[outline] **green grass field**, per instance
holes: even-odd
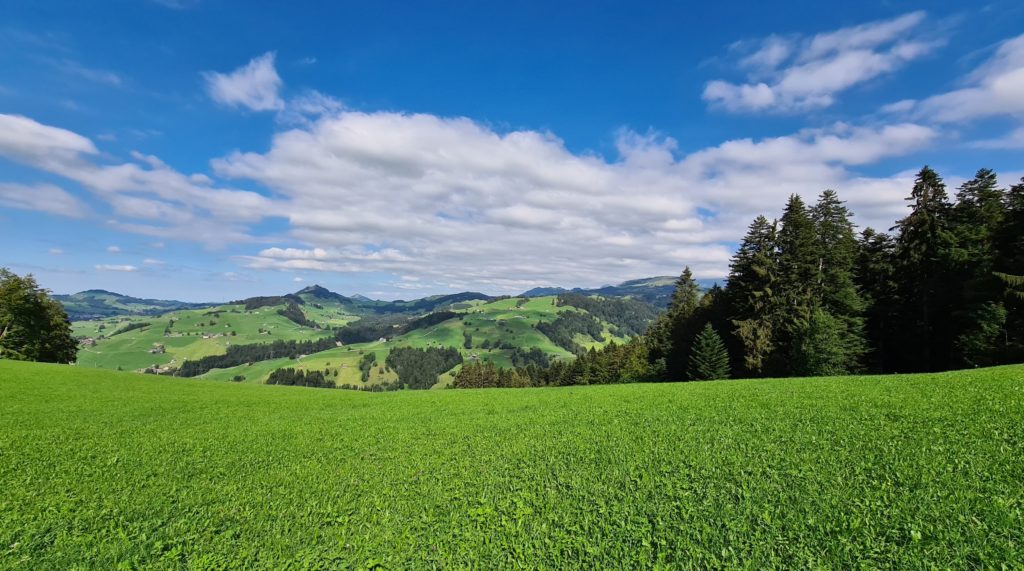
[[[506,390],[410,391],[377,394],[146,376],[85,368],[0,362],[0,568],[26,569],[197,568],[621,568],[1020,568],[1024,560],[1024,365],[932,375],[741,381]]]

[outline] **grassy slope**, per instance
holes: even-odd
[[[0,567],[55,568],[282,566],[287,561],[345,568],[382,563],[390,568],[451,567],[597,568],[708,567],[954,568],[1024,566],[1024,366],[930,375],[472,391],[422,391],[379,394],[219,383],[0,361]]]
[[[500,366],[511,367],[510,351],[495,348],[485,349],[479,348],[485,341],[492,345],[507,343],[524,349],[539,348],[555,359],[572,359],[572,354],[555,345],[534,327],[539,321],[553,321],[561,311],[580,311],[572,307],[558,307],[553,305],[554,297],[540,297],[531,299],[521,307],[516,307],[519,300],[515,298],[485,303],[471,302],[457,312],[463,314],[463,318],[449,320],[428,328],[418,329],[382,344],[376,342],[356,344],[340,349],[333,349],[297,360],[282,359],[212,371],[202,377],[217,380],[228,380],[237,375],[245,376],[247,382],[263,382],[273,370],[284,367],[311,370],[337,370],[336,383],[341,384],[363,385],[358,370],[358,361],[365,352],[372,351],[377,354],[378,363],[383,364],[391,347],[456,347],[468,362],[475,354],[479,360],[493,362]],[[577,340],[582,347],[601,346],[613,339],[621,344],[625,339],[612,336],[605,325],[605,341],[600,344],[588,336],[578,335]],[[368,384],[395,380],[395,373],[388,371],[382,374],[375,368]],[[472,336],[474,348],[464,349],[464,335],[467,331]],[[450,385],[451,375],[443,375],[437,386]]]
[[[81,366],[115,369],[119,366],[126,370],[133,370],[157,364],[165,364],[174,359],[179,363],[183,360],[224,353],[228,344],[262,343],[277,340],[293,340],[314,339],[326,336],[328,332],[300,326],[277,314],[278,307],[265,307],[247,312],[242,305],[229,305],[197,310],[179,310],[159,316],[120,318],[74,322],[73,333],[77,336],[110,335],[129,322],[151,322],[149,327],[126,332],[99,341],[95,347],[82,347],[77,358]],[[148,354],[155,343],[164,344],[167,352],[163,354]],[[164,329],[174,319],[171,337],[164,337]],[[258,333],[261,328],[270,331],[270,335]],[[217,317],[209,314],[213,311],[221,311]],[[106,327],[102,332],[98,330],[100,323]],[[210,339],[203,339],[203,334],[210,335]]]

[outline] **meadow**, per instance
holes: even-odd
[[[428,568],[1000,568],[1024,564],[1024,365],[939,374],[622,385],[539,389],[407,391],[378,393],[228,383],[141,375],[77,367],[0,361],[0,567],[17,569]]]

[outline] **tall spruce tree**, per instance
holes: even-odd
[[[688,365],[687,373],[690,380],[709,380],[724,379],[729,377],[729,357],[724,343],[711,324],[707,323],[693,340]]]
[[[770,311],[775,323],[776,352],[772,364],[773,373],[783,375],[790,374],[794,338],[801,329],[807,326],[812,310],[820,304],[822,289],[819,277],[824,256],[816,234],[815,225],[802,199],[795,194],[790,197],[781,219],[781,228],[778,233],[778,274],[774,295],[775,305]]]
[[[691,341],[695,330],[700,297],[700,288],[694,279],[690,267],[685,267],[678,280],[667,310],[651,328],[652,346],[650,356],[656,367],[663,369],[666,380],[685,380]]]
[[[957,201],[952,210],[953,233],[956,239],[955,268],[956,295],[953,322],[955,332],[956,366],[976,366],[995,363],[1002,353],[1005,336],[990,333],[1005,326],[1006,311],[1002,304],[1002,285],[994,273],[998,259],[998,237],[1006,215],[1005,191],[998,187],[996,174],[988,169],[980,169],[974,178],[962,184],[957,193]],[[985,346],[981,339],[990,339],[993,346]]]
[[[752,223],[738,250],[732,259],[725,293],[736,342],[736,354],[742,355],[742,363],[732,369],[740,373],[756,377],[764,374],[769,357],[775,349],[774,328],[770,312],[775,306],[774,295],[778,272],[777,237],[776,224],[759,215]]]
[[[909,198],[911,213],[898,222],[896,259],[904,310],[899,320],[900,336],[903,340],[903,358],[897,368],[904,371],[934,371],[948,368],[953,342],[951,319],[955,294],[950,285],[954,278],[952,269],[955,262],[955,237],[951,230],[950,216],[951,208],[943,181],[935,171],[925,165],[917,175],[913,189]]]
[[[842,372],[856,372],[861,369],[862,359],[867,350],[864,314],[866,304],[855,282],[855,270],[859,248],[851,219],[852,215],[834,190],[826,190],[821,194],[817,203],[811,210],[811,217],[814,223],[820,257],[817,286],[822,308],[837,319],[841,326],[839,335],[847,361],[841,365]]]
[[[997,234],[997,252],[996,271],[1007,276],[1024,276],[1024,177],[1019,183],[1011,186],[1005,197],[1006,212],[1001,229]],[[1016,287],[1005,293],[1004,302],[1007,310],[1006,329],[1006,350],[1003,360],[1007,362],[1024,362],[1024,300],[1013,293],[1020,292],[1022,288]]]
[[[1005,195],[1005,209],[1003,222],[995,237],[997,253],[996,262],[996,271],[1013,275],[1024,275],[1024,177],[1019,183],[1012,186]]]
[[[890,372],[896,369],[898,362],[896,358],[900,353],[900,341],[896,336],[895,326],[900,318],[901,307],[898,296],[898,279],[896,267],[896,245],[894,239],[886,233],[879,233],[870,227],[861,233],[858,257],[855,271],[857,284],[863,294],[866,305],[866,337],[870,348],[867,358],[868,369],[874,372]]]

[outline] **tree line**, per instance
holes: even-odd
[[[261,361],[283,358],[293,359],[300,356],[327,350],[336,347],[336,339],[331,337],[321,339],[296,341],[298,340],[278,340],[268,343],[233,345],[228,346],[224,354],[218,355],[212,355],[193,360],[185,360],[173,374],[182,377],[193,377],[201,375],[214,369],[225,368]]]
[[[323,371],[315,370],[304,371],[291,368],[283,368],[272,371],[265,384],[276,385],[301,386],[321,388],[335,388],[335,382],[332,380],[328,380]]]
[[[790,197],[779,219],[755,218],[731,260],[726,288],[716,286],[702,294],[688,267],[681,274],[668,308],[641,336],[624,345],[611,344],[602,350],[585,352],[574,363],[556,362],[547,368],[525,367],[532,386],[663,380],[677,381],[735,377],[796,376],[938,371],[1024,361],[1024,200],[1024,182],[1002,189],[993,170],[983,169],[958,188],[952,200],[939,174],[925,166],[918,174],[908,199],[910,212],[885,233],[868,227],[857,234],[850,211],[833,190],[825,190],[810,207],[797,194]],[[473,385],[498,386],[498,379],[473,381]]]

